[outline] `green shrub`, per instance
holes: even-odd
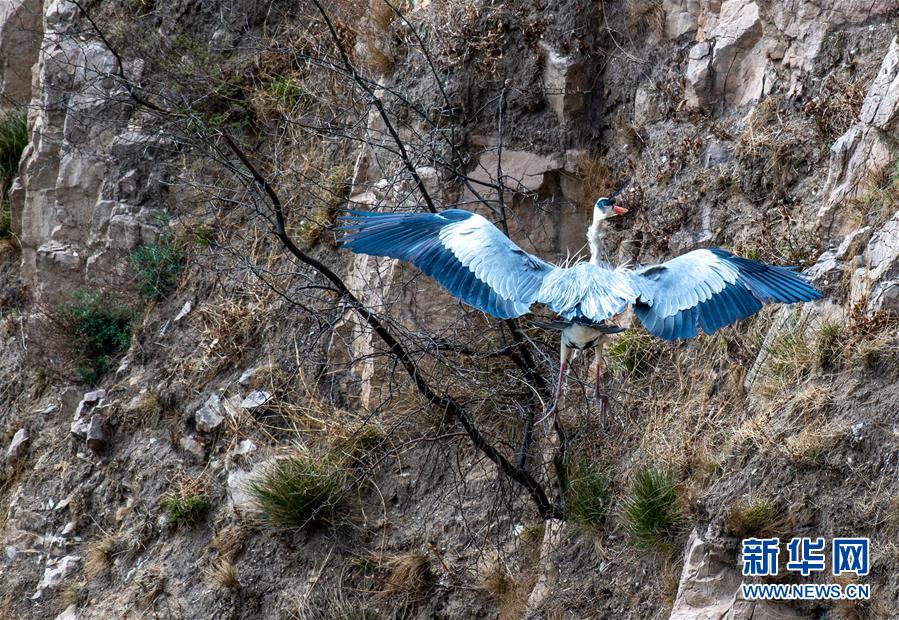
[[[566,503],[569,520],[579,525],[592,526],[601,524],[605,519],[608,503],[608,493],[609,487],[608,478],[597,470],[593,465],[584,459],[575,459],[568,465],[568,487],[566,495]]]
[[[9,201],[5,199],[0,199],[0,239],[5,239],[12,236],[11,219],[11,214]]]
[[[744,538],[751,536],[765,535],[772,531],[775,517],[775,506],[769,499],[758,499],[751,502],[740,502],[730,508],[725,517],[725,522],[730,532],[737,536]]]
[[[116,358],[126,350],[130,342],[134,313],[129,309],[114,305],[102,294],[81,289],[73,293],[70,299],[59,306],[58,310],[60,318],[68,331],[67,336],[70,350],[79,358],[77,369],[82,380],[91,385],[97,385],[107,373],[112,370]]]
[[[16,176],[21,156],[29,141],[26,112],[19,110],[13,110],[0,115],[0,177],[8,183]]]
[[[183,269],[184,255],[171,238],[161,238],[157,243],[143,245],[132,252],[128,258],[132,272],[141,294],[147,301],[160,301],[166,298],[177,287],[178,277]]]
[[[312,99],[305,87],[299,80],[290,78],[280,77],[272,82],[270,86],[271,94],[275,99],[282,111],[287,112],[297,109],[301,110],[306,107],[311,103]]]
[[[249,482],[248,490],[256,505],[258,518],[277,528],[300,528],[328,520],[332,515],[342,481],[340,474],[328,465],[315,462],[309,455],[297,453],[287,457],[278,459],[265,468],[259,476]]]
[[[841,324],[831,322],[827,322],[820,327],[815,339],[815,348],[817,352],[817,364],[820,369],[827,370],[841,357],[844,343],[845,330]]]
[[[172,522],[176,524],[181,523],[188,525],[192,525],[198,522],[209,507],[209,501],[205,495],[191,494],[182,496],[173,496],[165,497],[161,503],[161,507]]]
[[[669,471],[651,468],[642,468],[637,473],[629,496],[624,500],[622,512],[627,531],[638,545],[646,547],[663,547],[671,538],[677,525],[681,521],[675,478]]]
[[[11,223],[9,199],[8,194],[10,186],[18,171],[19,162],[23,152],[29,141],[27,122],[27,117],[24,111],[14,110],[0,114],[0,239],[11,237]]]

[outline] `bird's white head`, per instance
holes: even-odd
[[[629,210],[616,203],[613,198],[603,197],[597,200],[594,207],[594,221],[602,220],[619,215],[625,215]]]

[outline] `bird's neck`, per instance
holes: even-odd
[[[594,216],[593,221],[587,232],[587,239],[590,250],[590,262],[597,266],[602,266],[602,259],[604,232],[604,218],[596,216]]]

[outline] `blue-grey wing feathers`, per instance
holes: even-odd
[[[385,213],[350,211],[344,219],[347,225],[342,228],[350,233],[342,239],[342,244],[352,251],[377,256],[384,256],[408,261],[436,280],[460,300],[498,318],[513,318],[527,313],[534,302],[545,275],[553,270],[554,266],[525,252],[482,216],[460,209],[451,209],[438,213]]]
[[[791,268],[772,266],[740,257],[719,249],[694,250],[658,265],[642,267],[632,271],[582,263],[567,268],[557,267],[525,252],[482,216],[460,209],[452,209],[437,213],[386,213],[350,211],[345,219],[343,246],[355,252],[410,261],[464,302],[498,318],[511,318],[526,314],[534,303],[543,303],[567,321],[587,320],[597,323],[613,317],[632,305],[639,320],[650,333],[669,340],[696,337],[700,329],[708,334],[758,312],[764,303],[811,301],[822,295]]]
[[[767,265],[759,262],[739,257],[720,249],[705,249],[690,252],[658,265],[639,268],[630,273],[634,286],[639,292],[634,308],[636,316],[650,333],[669,340],[696,337],[699,328],[710,334],[725,326],[749,317],[759,311],[766,302],[790,303],[816,300],[822,294],[791,268]]]

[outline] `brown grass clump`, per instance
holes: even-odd
[[[432,37],[438,63],[446,68],[458,67],[470,62],[477,62],[479,75],[494,75],[504,52],[510,17],[508,9],[501,4],[490,4],[478,2],[474,0],[459,0],[456,2],[448,3],[438,11],[432,13]],[[540,31],[541,27],[540,23],[532,23],[525,28],[525,36],[527,41],[533,40],[534,33]]]
[[[487,565],[479,586],[486,591],[498,606],[498,620],[516,620],[522,617],[525,611],[529,594],[533,588],[537,575],[533,572],[516,576],[511,571],[506,564],[499,559],[495,559]]]
[[[208,486],[208,480],[204,475],[190,477],[180,471],[173,476],[172,483],[160,500],[160,508],[174,524],[184,524],[190,526],[196,524],[203,516],[210,506],[207,494]]]
[[[834,75],[830,73],[815,92],[815,96],[807,98],[804,105],[804,112],[813,118],[817,130],[822,139],[830,143],[845,132],[857,119],[862,106],[870,79],[864,78],[858,78],[841,81]]]
[[[208,570],[209,579],[215,584],[223,588],[234,590],[238,590],[241,585],[238,579],[235,565],[230,558],[224,557],[218,557],[211,565]]]
[[[814,156],[810,149],[815,142],[812,138],[813,129],[809,120],[794,118],[783,96],[772,96],[762,101],[751,113],[748,123],[739,136],[734,151],[735,156],[752,175],[744,179],[743,190],[757,195],[760,190],[762,196],[772,193],[779,194],[803,172],[809,167],[809,159]]]
[[[785,439],[782,449],[784,455],[792,462],[798,465],[813,466],[818,464],[826,451],[834,447],[846,434],[847,429],[845,424],[827,421],[822,416],[809,422],[801,431]]]
[[[395,17],[395,12],[389,3],[384,0],[370,0],[368,4],[367,19],[359,35],[359,41],[362,49],[357,48],[360,63],[368,69],[381,75],[385,75],[393,68],[394,62],[393,56],[387,53],[385,43],[388,39],[387,34]]]
[[[648,31],[653,34],[656,39],[661,39],[665,33],[666,19],[664,9],[660,0],[627,0],[625,7],[628,31],[638,36],[642,35]]]
[[[232,556],[241,550],[242,542],[241,529],[235,526],[228,526],[216,532],[213,537],[209,546],[223,556]]]
[[[577,160],[577,175],[581,182],[581,198],[578,205],[581,209],[588,210],[592,209],[597,199],[608,195],[617,188],[613,185],[616,180],[609,166],[604,162],[595,150],[585,151]]]
[[[809,385],[802,389],[795,397],[792,402],[794,413],[801,417],[821,416],[833,400],[834,394],[834,388],[829,385]]]
[[[776,513],[775,505],[770,499],[742,500],[730,507],[725,517],[725,524],[730,532],[737,537],[744,538],[752,536],[764,536],[774,533]]]
[[[84,571],[85,577],[89,580],[95,579],[101,575],[108,569],[112,562],[113,552],[119,541],[117,537],[111,534],[107,534],[96,542],[90,546],[84,566]]]
[[[416,553],[409,553],[396,556],[386,563],[386,567],[390,571],[382,590],[385,595],[396,594],[402,594],[412,598],[418,597],[430,590],[434,583],[435,576],[431,568],[429,559],[427,555]]]

